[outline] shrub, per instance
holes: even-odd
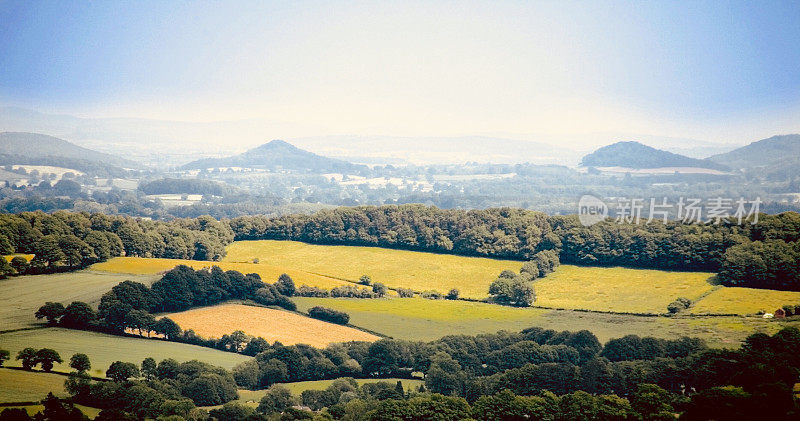
[[[359,280],[359,283],[363,285],[370,285],[372,281],[370,276],[366,275],[362,275]]]
[[[302,285],[295,293],[296,296],[305,297],[313,297],[322,298],[329,297],[330,293],[328,290],[317,287],[311,287],[306,285]]]
[[[384,284],[380,283],[376,283],[372,285],[372,290],[378,297],[382,297],[385,296],[388,290],[388,289]]]
[[[330,294],[331,297],[353,298],[375,298],[375,293],[368,289],[364,288],[360,289],[353,285],[345,285],[341,286],[338,286],[331,289]]]
[[[413,290],[408,288],[398,288],[397,291],[399,297],[402,298],[413,298],[415,294]]]
[[[677,313],[690,307],[692,303],[689,299],[683,297],[679,297],[668,305],[667,308],[668,312],[673,314]]]
[[[458,289],[452,288],[448,293],[445,298],[449,300],[455,300],[459,298],[460,292]]]
[[[349,322],[350,318],[348,314],[343,312],[324,307],[319,306],[315,306],[307,311],[310,317],[334,323],[346,325]]]
[[[428,291],[423,291],[421,294],[422,297],[426,299],[431,299],[435,300],[442,299],[444,298],[443,294],[437,291],[433,290],[426,290]]]

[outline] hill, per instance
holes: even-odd
[[[648,168],[679,167],[691,167],[724,170],[728,169],[724,165],[704,159],[696,159],[658,149],[633,141],[619,142],[601,148],[583,157],[581,165],[599,167],[621,167],[641,169]]]
[[[282,140],[274,140],[238,155],[222,158],[209,158],[193,161],[183,166],[184,169],[195,169],[221,167],[235,167],[258,168],[273,170],[288,170],[304,172],[324,173],[333,172],[350,172],[357,171],[366,167],[340,160],[321,156],[305,150],[300,149]]]
[[[796,166],[800,166],[800,134],[791,134],[787,135],[779,135],[757,141],[729,152],[715,155],[708,158],[715,162],[726,165],[733,168],[748,168],[767,167],[771,170],[788,165]]]
[[[81,147],[65,140],[55,137],[37,133],[17,132],[1,132],[0,137],[0,150],[2,154],[18,159],[22,159],[30,162],[16,162],[17,164],[50,165],[50,161],[60,163],[56,166],[65,166],[64,162],[58,161],[65,158],[79,165],[86,163],[101,164],[105,166],[111,166],[127,168],[137,168],[141,166],[137,163],[123,158]]]

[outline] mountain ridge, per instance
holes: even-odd
[[[707,159],[697,159],[651,147],[635,141],[621,141],[600,148],[591,153],[584,156],[581,162],[581,166],[592,167],[620,167],[642,169],[674,167],[692,167],[719,170],[728,170],[727,166]]]

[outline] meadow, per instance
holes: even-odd
[[[771,313],[785,305],[800,305],[800,292],[790,291],[782,291],[735,287],[720,287],[693,305],[689,310],[692,314],[755,314],[761,312]]]
[[[219,338],[236,330],[241,330],[250,335],[262,337],[271,343],[277,341],[287,345],[302,343],[318,347],[324,347],[333,342],[362,341],[374,341],[381,338],[372,334],[354,328],[326,322],[283,310],[239,304],[224,304],[215,306],[198,308],[167,315],[185,330],[192,329],[201,336],[207,338]]]
[[[299,310],[304,311],[313,306],[323,306],[346,312],[350,315],[351,324],[398,339],[417,340],[434,340],[446,335],[493,333],[500,330],[519,331],[529,327],[536,326],[548,329],[573,331],[585,329],[594,333],[602,342],[630,334],[673,339],[685,336],[701,337],[712,347],[737,347],[750,333],[761,332],[771,334],[786,326],[800,326],[800,320],[767,320],[756,317],[722,316],[645,316],[534,308],[517,308],[465,301],[429,300],[418,298],[355,299],[295,297]]]
[[[216,265],[225,270],[234,270],[245,274],[252,273],[258,274],[264,282],[271,283],[276,281],[281,274],[285,273],[292,277],[298,286],[303,284],[327,288],[348,284],[347,282],[329,277],[298,270],[291,265],[273,265],[265,263],[237,262],[218,262],[172,259],[128,257],[117,257],[91,266],[91,270],[113,273],[147,275],[157,275],[167,271],[179,265],[186,265],[195,269],[199,269]]]
[[[58,374],[26,371],[4,368],[0,368],[0,403],[21,402],[37,402],[44,398],[50,392],[59,397],[65,397],[69,395],[64,388],[64,383],[66,377]],[[19,387],[19,385],[25,385],[25,388]]]
[[[26,347],[41,348],[51,348],[57,351],[65,362],[61,364],[55,364],[53,371],[64,372],[72,371],[68,366],[69,358],[76,353],[84,353],[89,356],[92,367],[90,374],[102,377],[110,364],[115,361],[124,361],[139,364],[148,356],[160,361],[166,358],[173,358],[181,362],[195,359],[229,369],[250,357],[203,347],[161,340],[116,336],[94,332],[55,328],[45,328],[12,332],[0,334],[0,348],[11,351],[11,359],[4,364],[8,366],[21,366],[20,362],[14,359],[17,353]]]
[[[67,305],[73,301],[82,301],[88,303],[96,308],[102,295],[108,291],[115,285],[125,280],[131,280],[150,284],[156,280],[158,276],[136,275],[123,275],[112,273],[102,273],[88,270],[74,272],[43,275],[28,275],[0,280],[0,332],[14,329],[25,328],[39,325],[43,322],[35,318],[34,314],[39,307],[48,301],[56,301]]]

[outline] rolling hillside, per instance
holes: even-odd
[[[717,170],[727,170],[726,166],[720,163],[710,161],[706,159],[697,159],[661,150],[633,141],[619,142],[601,148],[583,157],[581,165],[597,167],[620,167],[641,169],[648,168],[684,167],[707,168]]]
[[[65,158],[79,162],[97,163],[107,166],[134,168],[141,167],[138,163],[123,158],[81,147],[65,140],[55,137],[37,133],[15,132],[1,132],[0,137],[0,154],[21,158],[30,162],[16,162],[30,164],[51,165],[45,162],[49,159],[60,159]]]
[[[796,166],[800,165],[800,134],[791,134],[775,136],[760,140],[729,152],[712,156],[709,159],[715,162],[734,168],[747,168],[770,167],[770,171],[787,164]]]
[[[321,156],[298,148],[282,140],[274,140],[238,155],[222,158],[207,158],[191,162],[183,166],[184,169],[195,169],[219,167],[235,167],[258,168],[272,170],[286,170],[321,173],[332,172],[354,172],[364,167],[344,161]]]

